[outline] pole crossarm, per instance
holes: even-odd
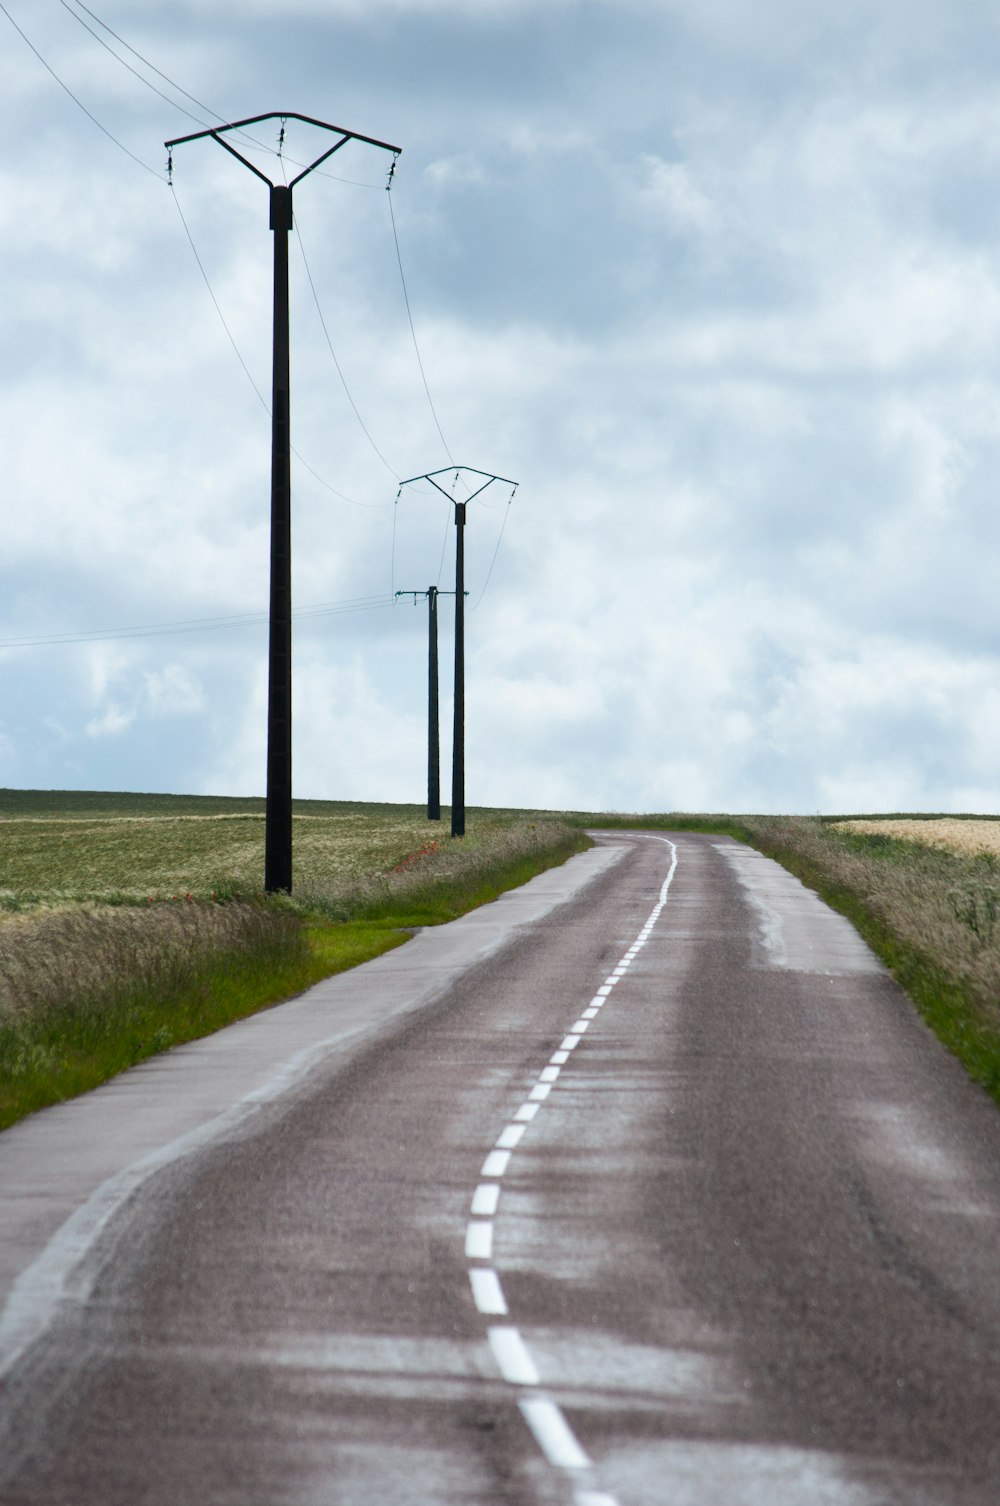
[[[396,597],[404,596],[413,596],[415,600],[419,598],[425,598],[432,592],[438,596],[454,596],[455,592],[441,590],[436,587],[414,590],[398,590],[394,593]],[[465,591],[466,598],[471,592]]]
[[[435,471],[410,478],[400,483],[400,488],[422,481],[428,481],[451,502],[456,502],[455,498],[438,483],[436,477],[443,475],[454,475],[456,480],[461,473],[465,472],[471,475],[486,477],[484,483],[466,498],[461,500],[467,503],[473,500],[495,482],[511,486],[516,490],[519,483],[507,478],[467,466],[448,466]]]
[[[289,190],[350,141],[356,141],[389,151],[397,158],[402,152],[400,147],[299,113],[298,112],[270,112],[175,138],[164,143],[168,151],[179,145],[207,138],[212,138],[272,189],[279,186],[224,139],[226,133],[271,120],[295,120],[338,135],[341,139],[317,158],[287,184]]]

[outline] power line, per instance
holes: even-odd
[[[59,86],[96,127],[117,147],[134,162],[145,171],[161,180],[162,174],[142,160],[108,130],[67,85],[46,60],[13,18],[4,4],[0,3],[0,9],[38,60]]]
[[[88,32],[109,55],[117,61],[145,86],[150,89],[173,108],[178,110],[189,119],[200,125],[204,124],[205,122],[171,98],[142,75],[115,51],[70,5],[67,0],[58,0],[63,8],[84,30]],[[164,75],[160,75],[175,88],[178,88]],[[141,59],[147,67],[153,67],[145,59]],[[116,36],[109,28],[105,27],[109,34]],[[208,107],[199,106],[204,113]],[[209,114],[215,113],[208,110]],[[97,22],[103,26],[103,22]],[[87,10],[84,5],[82,9]],[[97,16],[92,18],[98,20]],[[122,43],[126,47],[128,44]],[[134,48],[129,50],[134,52]],[[155,72],[160,73],[155,68]],[[134,54],[139,57],[138,53]]]
[[[428,383],[417,339],[402,261],[391,193],[392,175],[391,173],[387,196],[394,243],[404,301],[415,353],[424,389],[433,419],[446,454],[451,463],[456,464],[440,424]]]
[[[200,618],[122,628],[113,628],[4,639],[0,639],[0,650],[48,646],[69,646],[77,644],[195,633],[234,627],[263,625],[268,621],[268,612],[253,612],[215,617]],[[297,619],[308,619],[382,609],[394,605],[392,595],[375,595],[312,605],[295,610],[292,615]]]
[[[181,208],[172,177],[172,169],[169,175],[169,187],[189,244],[210,297],[234,352],[254,392],[267,413],[270,412],[267,402],[257,385],[241,353],[215,294],[196,246],[190,228]]]
[[[206,114],[212,117],[221,124],[226,123],[227,118],[191,94],[131,45],[81,0],[76,0],[76,4],[100,27],[155,74]],[[60,0],[60,4],[118,61],[142,83],[177,109],[199,124],[205,123],[165,95],[122,58],[72,11],[67,0]],[[350,185],[370,189],[380,188],[380,184],[358,182],[319,170],[317,175]],[[236,135],[271,155],[275,155],[275,149],[257,140],[246,132],[240,131]],[[289,156],[288,161],[299,167],[304,165]]]
[[[360,412],[348,385],[338,358],[336,354],[309,265],[300,228],[297,221],[294,226],[307,278],[324,336],[334,365],[348,401],[369,444],[380,461],[397,481],[401,479],[400,475],[386,458],[371,434]]]
[[[475,611],[482,601],[488,587],[499,552],[507,522],[510,515],[510,508],[517,488],[515,484],[508,499],[497,541],[486,577],[480,594],[471,610]]]
[[[90,16],[92,20],[148,68],[167,83],[179,93],[189,100],[205,113],[221,121],[224,119],[208,106],[185,90],[155,65],[151,61],[141,54],[91,10],[79,0],[75,0],[80,9]],[[130,68],[130,71],[134,73],[147,87],[153,88],[156,93],[161,92],[134,70]],[[124,66],[129,67],[129,65],[115,53],[109,47],[108,49]],[[183,110],[183,107],[177,105],[172,101],[167,101],[173,104],[175,108]],[[68,10],[66,0],[60,0]],[[96,33],[91,32],[91,34],[96,36]],[[189,118],[195,119],[194,115]],[[86,30],[90,31],[89,26]],[[79,17],[74,17],[79,20]],[[102,42],[102,45],[107,45]]]

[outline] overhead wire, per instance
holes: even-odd
[[[102,133],[110,141],[136,164],[145,171],[161,180],[161,173],[144,161],[133,152],[109,130],[101,122],[66,84],[14,19],[5,5],[0,1],[0,9],[38,60],[59,86],[73,102]]]
[[[114,50],[83,18],[66,0],[58,0],[62,7],[82,28],[90,34],[107,53],[124,67],[145,86],[150,89],[173,108],[178,110],[189,119],[202,126],[207,123],[201,117],[197,116],[178,103],[153,84]],[[203,112],[214,114],[206,106],[198,105]],[[171,80],[167,79],[165,75],[160,75],[175,88],[179,88]],[[145,59],[141,59],[147,67],[153,67]],[[115,35],[109,28],[105,28],[111,35]],[[124,41],[121,45],[128,46]],[[80,8],[86,11],[86,6]],[[97,22],[103,26],[104,22]],[[159,74],[159,70],[153,70]],[[129,48],[130,52],[135,50]]]
[[[397,481],[401,480],[400,475],[387,459],[373,437],[355,401],[336,353],[309,264],[297,216],[293,226],[316,310],[329,352],[348,401],[369,444],[380,461]],[[284,165],[284,125],[282,125],[277,153],[284,179],[287,185],[287,176]]]
[[[216,296],[197,248],[187,221],[179,202],[171,171],[168,180],[168,185],[188,241],[209,295],[235,354],[253,390],[267,413],[270,414],[270,407],[257,385],[242,355]]]
[[[392,200],[392,181],[395,165],[394,161],[387,187],[387,197],[397,262],[405,306],[415,354],[424,390],[433,419],[444,450],[450,463],[455,464],[454,458],[445,437],[430,390],[417,338],[402,260],[397,227]]]
[[[313,298],[316,310],[332,360],[348,401],[369,444],[375,454],[384,466],[398,482],[401,478],[400,474],[387,459],[373,437],[355,401],[336,353],[307,258],[300,228],[296,217],[294,228],[308,282]]]
[[[74,0],[78,7],[123,47],[172,88],[221,125],[228,124],[226,117],[192,95],[130,44],[81,0]],[[144,84],[177,109],[202,125],[206,124],[165,95],[123,59],[72,11],[67,0],[59,0],[64,8],[120,62]],[[357,187],[376,189],[382,185],[348,179],[324,170],[317,170],[317,175]],[[245,129],[236,133],[243,139],[266,153],[273,155],[274,149],[251,135]],[[288,161],[299,167],[306,166],[289,156]]]
[[[125,628],[112,628],[0,639],[0,650],[31,647],[60,646],[204,632],[233,627],[265,625],[269,619],[268,612],[263,611],[142,625]],[[309,619],[382,609],[391,605],[393,600],[391,596],[373,595],[312,605],[294,610],[291,615],[296,619]]]
[[[499,552],[507,522],[509,518],[511,506],[517,489],[516,484],[512,489],[510,496],[507,501],[496,544],[483,586],[477,599],[471,610],[475,611],[482,601],[490,582]]]

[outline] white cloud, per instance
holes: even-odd
[[[483,5],[477,0],[269,7],[214,3],[178,10],[150,1],[108,10],[107,20],[186,84],[251,114],[279,98],[404,144],[393,198],[424,369],[454,458],[520,481],[489,592],[469,621],[469,796],[487,803],[774,808],[987,804],[996,738],[995,477],[1000,448],[999,118],[989,63],[996,30],[984,6],[784,4]],[[269,426],[213,309],[168,191],[103,139],[29,57],[0,56],[9,153],[0,194],[0,272],[5,282],[2,429],[6,493],[2,637],[259,611],[266,599]],[[447,464],[414,355],[382,187],[385,162],[345,150],[334,176],[377,184],[375,192],[316,176],[296,190],[296,218],[342,372],[388,467],[373,453],[340,386],[293,243],[293,441],[309,464],[363,507],[341,504],[296,462],[293,477],[296,604],[337,601],[450,578],[452,533],[445,499],[415,492],[393,507],[397,479]],[[263,781],[263,630],[235,628],[117,645],[7,652],[1,776],[9,781],[260,791]],[[420,799],[423,783],[422,616],[376,609],[304,621],[296,627],[296,787],[300,793]],[[263,393],[269,393],[271,241],[263,186],[210,142],[174,154],[178,198],[233,336]],[[26,28],[122,140],[159,168],[163,138],[189,127],[88,41],[64,11],[22,11]],[[506,498],[491,512],[474,503],[466,538],[472,604],[489,566]]]
[[[693,233],[703,236],[717,229],[720,223],[719,208],[710,196],[696,183],[689,167],[682,161],[667,161],[648,153],[641,156],[642,175],[637,192],[638,203],[644,210],[660,219],[668,231],[679,234]]]

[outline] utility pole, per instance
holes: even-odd
[[[464,537],[467,504],[496,482],[509,485],[516,491],[517,484],[506,478],[464,466],[451,466],[403,481],[400,488],[422,481],[428,481],[453,504],[456,530],[454,703],[452,777],[451,837],[460,837],[465,835],[465,688],[464,655]],[[458,502],[437,481],[436,477],[454,473],[453,487],[463,473],[486,478],[481,485],[462,502]]]
[[[418,597],[425,597],[428,603],[428,733],[427,820],[441,820],[440,793],[439,683],[438,666],[438,622],[437,601],[439,596],[455,594],[441,591],[435,586],[430,586],[426,591],[412,590],[397,590],[394,596],[413,596],[415,605]]]
[[[269,188],[269,227],[274,232],[270,576],[266,809],[264,889],[268,893],[292,891],[292,683],[290,454],[288,235],[293,225],[292,189],[307,175],[352,140],[392,152],[397,158],[400,148],[294,112],[272,112],[166,141],[168,151],[184,143],[211,137]],[[225,135],[271,120],[281,120],[281,141],[286,120],[295,120],[338,136],[338,140],[288,183],[274,183],[227,140]]]

